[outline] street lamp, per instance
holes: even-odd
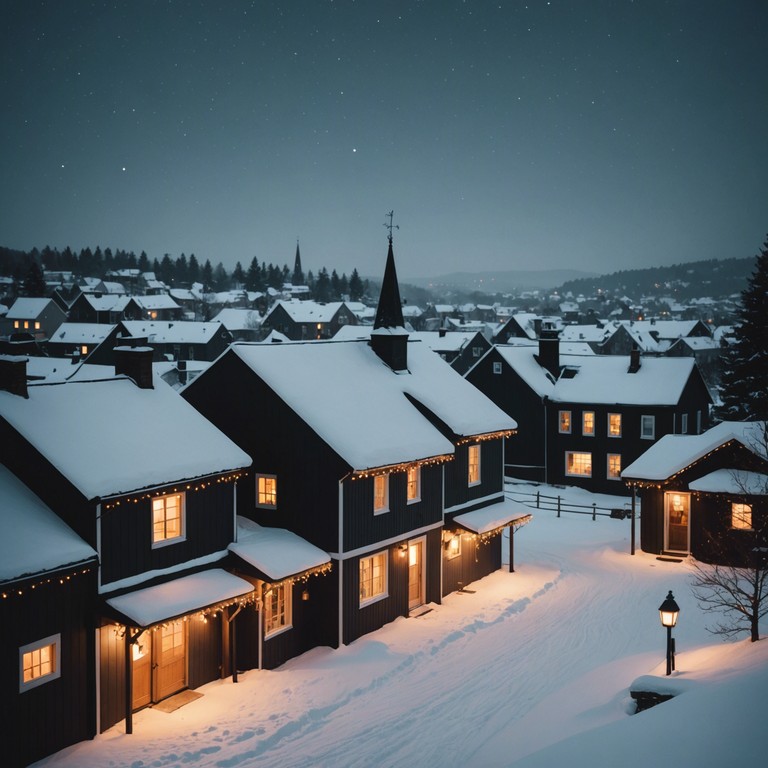
[[[670,675],[674,667],[674,642],[671,635],[672,629],[676,624],[680,609],[673,597],[671,589],[666,598],[659,608],[661,624],[667,629],[667,645],[666,660],[667,664],[666,675]]]

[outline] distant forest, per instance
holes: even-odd
[[[330,272],[323,266],[316,275],[311,272],[295,271],[284,265],[261,263],[254,257],[246,270],[239,261],[230,274],[220,261],[215,267],[208,259],[201,265],[193,253],[188,257],[183,253],[175,259],[166,253],[162,259],[150,260],[144,251],[137,257],[134,252],[119,249],[83,248],[77,253],[68,247],[61,251],[47,246],[41,250],[35,248],[28,252],[15,250],[0,246],[0,276],[12,277],[19,287],[33,284],[29,274],[42,268],[48,272],[72,273],[75,278],[92,277],[107,279],[110,273],[125,269],[137,269],[141,272],[153,272],[156,278],[170,287],[185,288],[200,282],[206,292],[225,291],[235,288],[264,293],[268,288],[281,289],[284,284],[308,285],[315,301],[335,301],[346,295],[353,301],[361,300],[368,289],[368,281],[362,280],[355,268],[349,278],[345,274],[339,275],[335,269]]]

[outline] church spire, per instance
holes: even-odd
[[[302,270],[298,237],[297,240],[295,261],[292,279],[292,285],[303,285],[305,281],[304,274]]]
[[[383,280],[371,338],[371,346],[378,356],[395,371],[407,371],[407,346],[408,334],[405,327],[393,251],[392,228],[400,228],[392,223],[393,211],[388,214],[390,221],[385,226],[389,228],[388,241],[388,250]]]

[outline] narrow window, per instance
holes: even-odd
[[[752,530],[752,510],[751,505],[742,503],[731,503],[731,526],[733,529],[746,530]]]
[[[388,500],[389,475],[384,474],[374,476],[374,514],[380,514],[389,511]]]
[[[472,349],[473,357],[478,358],[480,357],[482,352],[482,348],[480,347],[473,347]]]
[[[420,466],[410,466],[407,471],[407,502],[410,503],[416,502],[420,500]]]
[[[18,320],[14,320],[13,325],[14,329],[20,329],[20,321]]]
[[[153,546],[156,547],[182,539],[184,534],[184,494],[172,494],[152,499]]]
[[[27,321],[25,320],[23,324],[24,328],[25,329],[29,329],[29,321]]]
[[[480,483],[480,444],[469,445],[468,452],[468,484],[471,486],[476,485]]]
[[[446,553],[447,559],[453,559],[461,555],[461,534],[454,534],[446,543]]]
[[[60,677],[60,652],[61,638],[60,634],[56,634],[19,648],[19,692],[21,693]]]
[[[689,414],[685,413],[681,415],[681,434],[688,434],[688,415]]]
[[[621,437],[622,431],[622,418],[620,413],[608,413],[608,437]]]
[[[39,321],[35,321],[34,324],[34,329],[36,330],[40,330],[41,328],[41,324]]]
[[[641,415],[641,439],[649,439],[653,440],[655,437],[655,416],[651,415]]]
[[[621,454],[609,454],[607,456],[607,475],[608,479],[620,479],[621,475]]]
[[[256,504],[258,507],[271,508],[276,508],[277,501],[276,476],[272,475],[256,475],[256,482],[257,487]]]
[[[270,587],[265,594],[264,603],[264,625],[266,637],[291,627],[292,623],[291,608],[291,583],[281,582]]]
[[[592,411],[584,411],[582,415],[582,432],[584,436],[594,436],[595,432],[595,413]]]
[[[360,573],[360,606],[387,596],[387,552],[383,551],[360,559],[359,567]]]
[[[502,366],[501,362],[494,362],[493,365],[493,373],[496,374],[501,374],[502,372]]]
[[[560,410],[559,413],[559,432],[565,434],[571,434],[571,410]]]
[[[81,356],[86,356],[88,353],[88,346],[86,345],[81,345],[80,352]]]
[[[699,409],[696,413],[696,434],[701,434],[702,428],[702,413]]]
[[[568,451],[566,454],[566,475],[574,476],[591,477],[592,473],[592,454],[588,452],[576,452]]]

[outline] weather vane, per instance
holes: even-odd
[[[399,229],[399,225],[393,225],[393,216],[395,212],[391,211],[385,216],[389,218],[389,223],[384,223],[384,226],[389,230],[388,239],[391,244],[392,241],[392,229]]]

